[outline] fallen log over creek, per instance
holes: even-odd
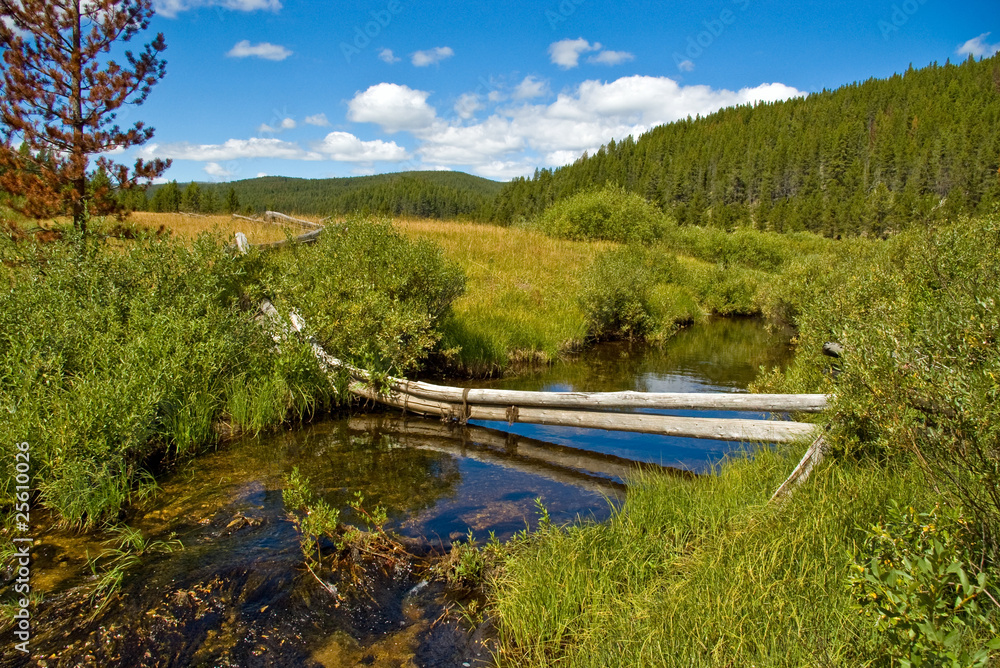
[[[354,395],[409,412],[464,424],[469,420],[495,421],[657,434],[670,436],[744,442],[786,443],[812,437],[814,441],[796,468],[771,499],[781,499],[795,485],[807,478],[812,468],[822,460],[824,443],[817,424],[790,421],[708,417],[686,417],[622,411],[634,409],[743,411],[776,413],[821,412],[827,407],[828,396],[819,394],[790,395],[731,393],[646,393],[629,391],[601,393],[567,392],[537,392],[450,387],[392,377],[375,380],[370,372],[348,364],[330,355],[314,340],[310,340],[315,357],[328,372],[344,370],[352,377],[347,389]],[[293,332],[302,334],[304,323],[294,312],[290,314],[291,325],[286,324],[271,302],[265,299],[260,305],[261,319],[267,322],[277,341]],[[289,243],[312,241],[321,232],[320,228],[297,238],[274,244],[260,244],[264,248],[273,248]],[[245,253],[248,246],[238,233],[238,249]]]
[[[681,408],[718,410],[724,406],[730,410],[777,410],[773,406],[805,406],[812,409],[825,401],[824,395],[758,395],[767,399],[754,403],[749,400],[756,395],[730,393],[650,394],[650,400],[641,400],[642,393],[566,393],[518,392],[446,387],[388,377],[385,389],[375,387],[370,373],[330,356],[313,340],[312,345],[315,356],[329,370],[344,369],[353,377],[348,390],[357,396],[415,413],[464,423],[471,419],[599,429],[745,442],[791,442],[811,435],[817,429],[815,424],[776,420],[683,417],[621,412],[615,409],[639,406],[644,408],[673,409]],[[266,299],[261,306],[262,314],[279,328],[287,329],[273,305]],[[300,333],[304,324],[299,317],[292,315],[290,329]],[[418,393],[445,398],[455,398],[451,401],[429,398]],[[566,409],[545,407],[553,405],[571,407]],[[502,401],[517,398],[519,403]],[[549,403],[552,394],[558,395]]]

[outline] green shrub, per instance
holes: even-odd
[[[656,285],[668,282],[676,271],[676,261],[671,257],[661,255],[639,245],[630,245],[609,250],[599,255],[588,272],[581,293],[581,301],[588,318],[588,333],[595,338],[622,338],[631,339],[642,338],[653,330],[658,324],[652,301],[653,290]]]
[[[537,227],[543,232],[551,236],[580,240],[601,240],[648,243],[659,237],[667,227],[667,219],[662,211],[639,196],[617,186],[607,185],[600,189],[583,192],[554,203],[543,212],[537,222]]]
[[[400,235],[386,219],[351,218],[342,224],[329,227],[315,244],[295,247],[275,257],[265,281],[275,295],[277,307],[297,310],[328,352],[365,368],[403,373],[416,370],[440,339],[439,328],[453,301],[464,292],[466,278],[459,267],[444,260],[440,248],[427,241],[412,242]]]
[[[990,665],[990,649],[1000,649],[1000,637],[992,638],[996,631],[993,621],[996,609],[988,603],[981,605],[988,585],[988,574],[974,567],[975,556],[969,545],[974,540],[964,519],[937,508],[924,514],[892,503],[885,521],[872,525],[854,563],[850,583],[861,611],[884,638],[884,652],[901,666],[949,666],[956,668]]]

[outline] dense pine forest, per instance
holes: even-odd
[[[307,179],[283,177],[263,177],[220,184],[196,183],[181,185],[174,182],[150,188],[146,195],[132,202],[132,208],[163,212],[183,211],[200,213],[282,211],[302,214],[327,215],[356,213],[446,219],[474,216],[488,206],[503,185],[497,182],[459,172],[432,171],[428,172],[405,172],[370,176],[324,179]]]
[[[537,171],[533,178],[518,178],[503,187],[488,217],[502,225],[536,217],[551,203],[577,192],[612,182],[636,193],[674,215],[679,223],[706,225],[730,229],[745,225],[777,231],[807,230],[829,235],[890,232],[923,221],[950,218],[956,214],[990,211],[1000,199],[1000,57],[912,69],[883,81],[876,79],[781,102],[729,108],[703,118],[684,120],[656,128],[638,138],[613,142],[561,169]]]

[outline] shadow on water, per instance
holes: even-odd
[[[160,481],[161,492],[128,521],[150,539],[165,540],[175,533],[186,549],[145,559],[125,576],[121,595],[97,614],[88,598],[94,581],[87,566],[87,554],[96,555],[103,546],[94,538],[54,530],[41,535],[33,551],[32,586],[46,597],[35,611],[30,661],[5,649],[1,666],[433,666],[482,665],[490,660],[483,631],[471,632],[445,608],[455,601],[442,584],[414,561],[362,564],[359,590],[339,605],[303,568],[296,534],[282,503],[283,477],[297,466],[314,490],[351,522],[349,503],[360,490],[368,507],[383,504],[389,516],[388,528],[406,538],[418,553],[446,550],[452,541],[471,535],[483,541],[492,533],[502,540],[537,523],[536,499],[541,499],[553,521],[605,520],[624,497],[624,483],[633,467],[666,464],[701,471],[734,447],[730,444],[601,431],[500,424],[451,426],[435,421],[382,413],[328,421],[295,431],[243,439],[189,461]],[[759,366],[782,365],[787,359],[787,337],[767,332],[759,322],[722,320],[682,332],[663,350],[604,344],[577,359],[535,374],[492,384],[516,389],[561,390],[744,391]],[[0,585],[9,590],[9,572]]]

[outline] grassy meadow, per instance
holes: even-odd
[[[183,240],[192,241],[205,232],[232,240],[236,232],[243,232],[252,244],[278,241],[302,233],[298,227],[265,223],[232,218],[228,215],[194,215],[178,213],[158,213],[137,211],[130,214],[126,224],[131,227],[156,231],[163,229]],[[303,219],[319,223],[319,217],[302,216]]]
[[[608,242],[557,240],[536,231],[485,225],[422,220],[401,220],[394,223],[406,236],[429,240],[441,247],[446,257],[460,265],[467,276],[466,293],[454,302],[451,317],[443,323],[443,346],[461,370],[477,375],[502,372],[512,363],[545,363],[568,351],[580,348],[587,334],[586,313],[579,299],[587,268],[600,253],[613,245]]]
[[[217,217],[134,214],[126,229],[105,222],[110,236],[45,243],[13,234],[0,240],[0,448],[29,441],[39,502],[67,524],[91,527],[114,522],[154,487],[150,464],[189,455],[233,431],[257,432],[345,404],[343,381],[322,376],[304,342],[273,340],[253,319],[257,302],[266,295],[283,314],[295,310],[332,354],[383,373],[417,374],[433,365],[468,374],[501,374],[525,363],[542,363],[594,340],[616,338],[664,342],[679,327],[709,315],[761,315],[796,328],[797,357],[785,371],[763,369],[752,391],[831,393],[825,463],[786,500],[768,502],[807,444],[761,450],[723,462],[715,475],[688,479],[644,474],[633,480],[625,503],[607,523],[559,527],[543,521],[538,531],[486,549],[490,616],[499,633],[498,664],[514,666],[989,666],[999,645],[996,565],[1000,549],[1000,393],[1000,310],[1000,214],[958,220],[931,230],[907,230],[886,238],[829,239],[814,235],[679,226],[666,218],[649,218],[649,232],[629,239],[608,203],[626,194],[589,195],[540,221],[517,227],[351,217],[331,224],[316,244],[236,257],[227,248],[237,229],[259,242],[283,238],[290,232]],[[13,504],[13,470],[4,463],[0,504]],[[837,361],[820,354],[825,341],[839,341],[846,351]]]

